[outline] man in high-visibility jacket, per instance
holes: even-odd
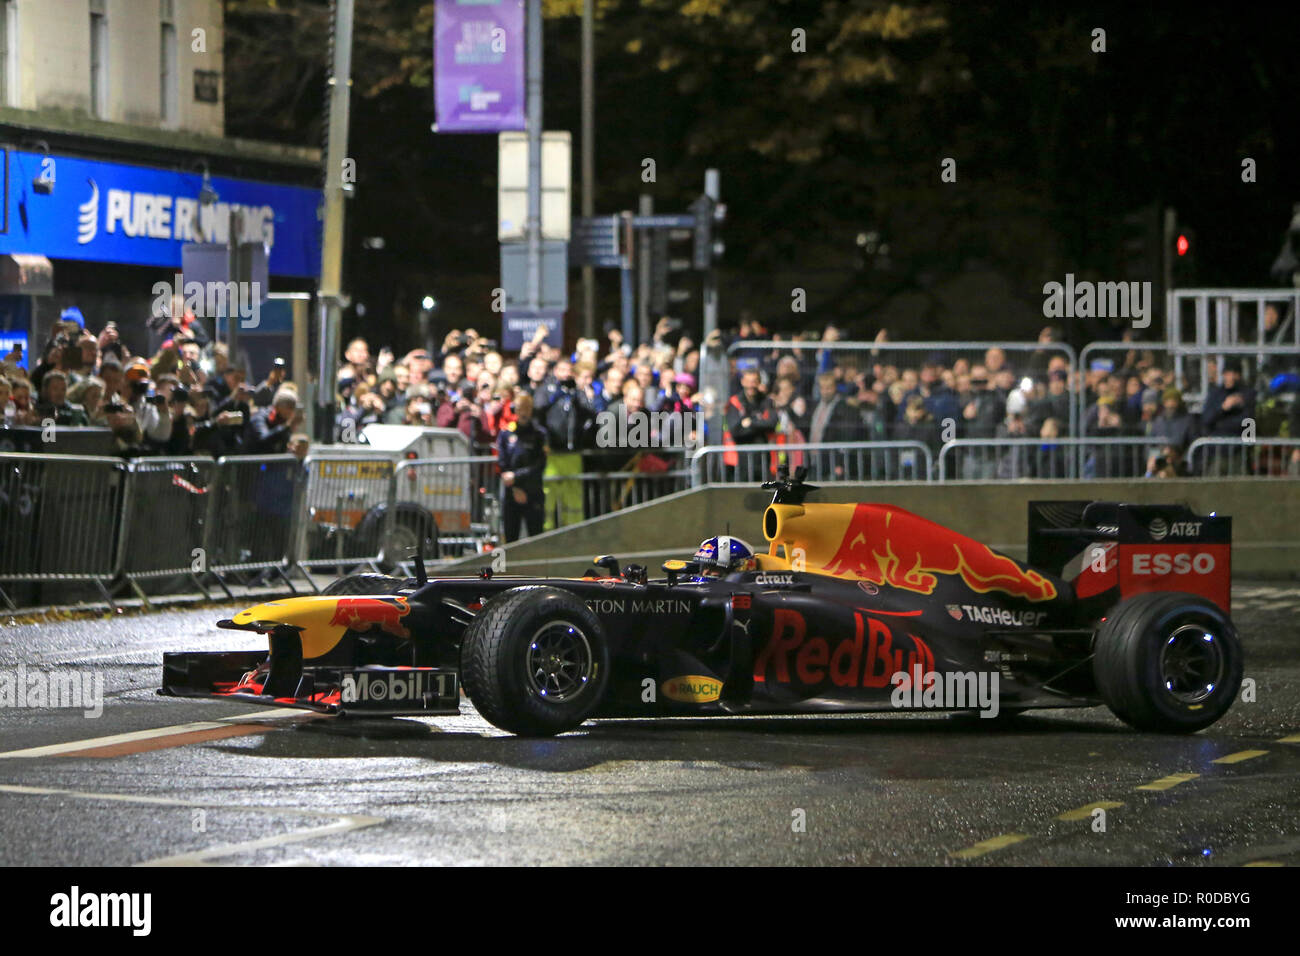
[[[731,396],[727,401],[723,444],[727,447],[723,457],[728,480],[750,481],[765,473],[761,456],[747,461],[737,475],[740,456],[736,446],[770,443],[779,420],[770,399],[761,392],[759,372],[751,369],[741,375],[741,394]]]

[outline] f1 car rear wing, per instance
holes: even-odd
[[[1077,598],[1087,599],[1117,588],[1119,598],[1152,591],[1181,591],[1203,596],[1230,613],[1231,559],[1231,517],[1214,515],[1199,515],[1183,504],[1147,505],[1095,501],[1030,501],[1028,508],[1028,564],[1058,574],[1073,584]]]

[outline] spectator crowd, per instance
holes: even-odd
[[[1033,349],[893,350],[883,329],[868,347],[836,348],[844,333],[833,325],[783,340],[745,316],[731,335],[715,330],[700,343],[669,319],[660,320],[648,341],[632,344],[611,328],[603,339],[579,338],[571,351],[547,343],[545,327],[513,353],[472,329],[450,331],[436,350],[416,348],[399,357],[386,347],[374,354],[364,337],[348,341],[337,377],[335,441],[356,441],[368,424],[451,427],[463,433],[475,454],[496,454],[503,474],[502,504],[509,536],[580,518],[592,510],[577,482],[561,483],[547,501],[541,478],[620,470],[664,471],[682,464],[680,445],[720,444],[737,453],[746,445],[902,441],[920,443],[937,459],[941,445],[953,439],[985,439],[980,445],[960,448],[954,464],[960,478],[1067,477],[1071,452],[1063,437],[1146,440],[1098,444],[1088,455],[1084,477],[1174,477],[1188,474],[1187,449],[1200,436],[1241,437],[1257,427],[1266,407],[1274,424],[1256,433],[1300,435],[1300,378],[1290,366],[1254,369],[1254,384],[1247,382],[1239,360],[1210,361],[1201,409],[1191,411],[1162,354],[1138,343],[1074,370],[1055,327],[1043,328]],[[8,426],[105,426],[123,456],[307,453],[302,400],[281,359],[257,384],[188,315],[171,321],[160,347],[151,357],[131,355],[111,321],[96,335],[67,313],[27,375],[11,354],[0,368],[0,409]],[[603,412],[626,424],[635,414],[690,413],[686,429],[670,437],[662,415],[649,414],[644,448],[612,447],[598,440]],[[1226,468],[1226,458],[1207,456],[1207,471]],[[1081,391],[1084,412],[1076,422],[1071,409]],[[848,473],[840,467],[836,478],[895,477]],[[1285,463],[1300,472],[1300,453]]]
[[[301,402],[296,387],[288,381],[285,360],[277,358],[266,380],[250,386],[244,370],[231,364],[225,344],[210,344],[201,325],[190,314],[171,322],[158,351],[150,357],[133,355],[120,339],[116,323],[108,322],[97,336],[86,327],[78,309],[65,310],[50,339],[28,372],[21,366],[22,352],[17,348],[0,363],[0,408],[5,426],[104,427],[111,431],[114,448],[123,457],[294,453],[303,458],[308,445]]]

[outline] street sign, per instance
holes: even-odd
[[[634,216],[632,220],[633,227],[637,229],[656,229],[660,228],[681,229],[692,229],[695,224],[695,216],[691,214],[662,214]]]
[[[620,268],[624,264],[620,252],[620,239],[621,221],[619,215],[578,218],[573,219],[573,233],[570,248],[571,266],[590,266],[606,268]]]
[[[524,309],[507,309],[503,316],[501,346],[505,351],[518,351],[526,342],[531,341],[539,325],[544,325],[547,329],[546,344],[560,347],[563,343],[563,310],[542,310],[535,312]]]

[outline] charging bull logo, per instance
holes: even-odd
[[[993,552],[990,548],[906,512],[859,503],[835,554],[823,569],[828,573],[928,594],[935,590],[938,574],[959,575],[968,587],[979,593],[998,591],[1037,602],[1056,598],[1056,585],[1036,571],[1024,569],[1011,559]]]
[[[353,631],[367,631],[377,626],[380,630],[400,638],[410,638],[410,632],[401,622],[411,611],[405,597],[382,599],[358,597],[356,598],[338,598],[330,626],[341,626]]]

